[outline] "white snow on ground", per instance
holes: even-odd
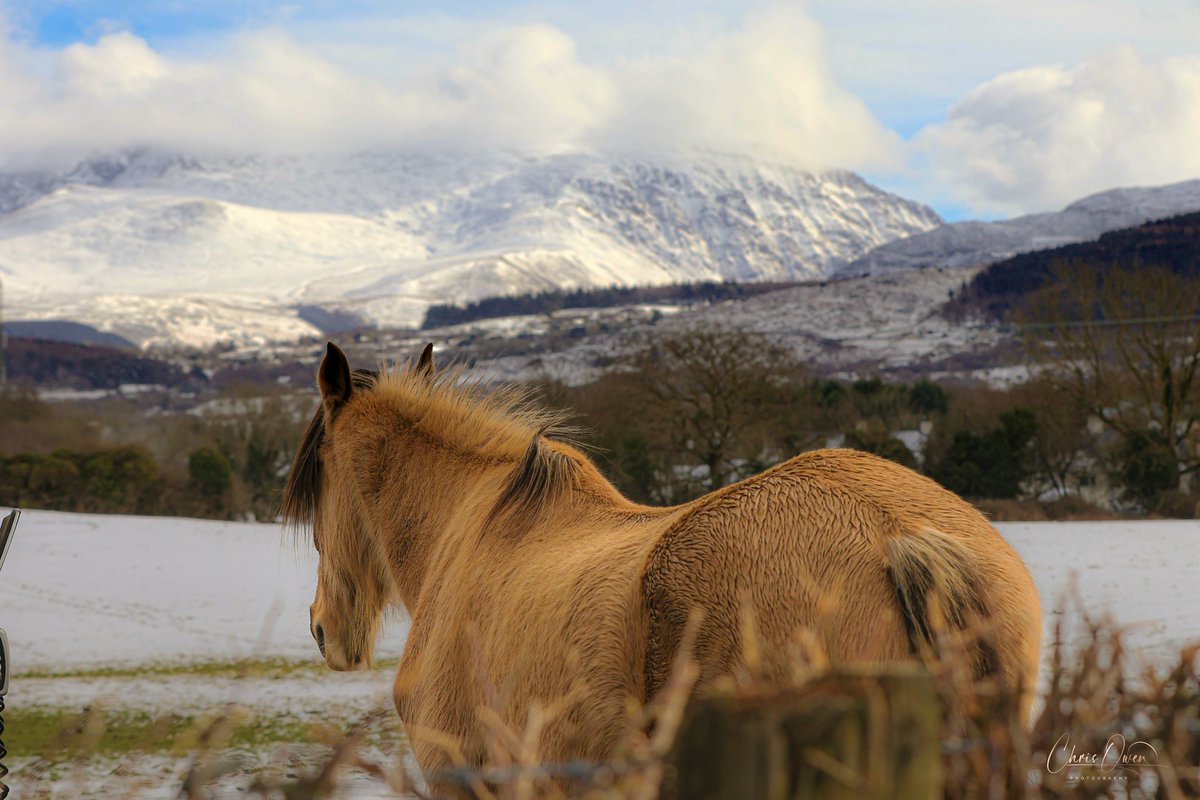
[[[9,632],[15,673],[7,700],[10,715],[33,708],[80,710],[89,706],[131,713],[200,715],[238,705],[257,718],[343,726],[374,709],[391,709],[392,668],[342,674],[325,669],[308,630],[308,608],[315,585],[316,557],[307,539],[297,548],[279,526],[180,519],[25,512],[22,517],[0,580],[0,623]],[[18,798],[26,791],[81,798],[176,798],[192,759],[175,753],[135,753],[57,765],[50,772],[29,753],[10,752],[12,771],[7,781]],[[216,785],[216,797],[242,797],[253,777],[261,772],[298,774],[319,765],[329,750],[309,743],[283,748],[238,749],[227,754],[240,768]],[[39,676],[35,673],[94,670],[98,668],[182,664],[271,657],[311,662],[312,668],[294,668],[236,676],[228,670],[215,674],[149,670],[140,674]],[[349,776],[340,794],[357,798],[391,797],[385,786],[360,774]],[[379,642],[378,658],[397,657],[408,625],[398,613]]]
[[[15,674],[8,699],[10,709],[41,707],[77,711],[89,705],[130,712],[198,714],[238,704],[257,717],[343,725],[373,709],[390,707],[391,668],[340,674],[322,668],[309,632],[307,609],[315,583],[315,557],[306,541],[297,549],[279,526],[180,519],[65,514],[27,510],[21,520],[0,583],[0,624],[9,630]],[[1004,523],[997,526],[1027,562],[1041,595],[1048,638],[1066,609],[1069,639],[1082,633],[1076,606],[1067,600],[1071,585],[1090,614],[1112,613],[1120,623],[1134,625],[1129,644],[1138,655],[1163,664],[1187,641],[1200,640],[1200,618],[1194,612],[1200,580],[1200,523],[1188,521]],[[59,764],[48,774],[31,754],[11,753],[9,785],[57,796],[174,798],[190,765],[189,757],[165,752],[127,754]],[[294,774],[316,768],[328,750],[309,744],[230,752],[239,769],[218,784],[218,797],[238,797],[260,771]],[[93,670],[107,666],[224,661],[246,657],[309,660],[314,666],[241,676],[154,670],[133,674],[39,677],[37,673]],[[363,798],[390,797],[384,785],[355,772],[339,787],[339,796]],[[383,659],[398,656],[407,626],[402,618],[388,624],[376,654]],[[391,750],[377,755],[390,764]]]
[[[318,658],[308,628],[308,608],[315,584],[315,556],[306,542],[297,549],[279,526],[180,519],[68,514],[28,511],[23,516],[0,581],[0,623],[8,630],[16,674],[155,662],[222,661],[250,657]],[[1025,560],[1040,590],[1048,632],[1064,607],[1062,600],[1075,578],[1082,603],[1090,613],[1112,612],[1120,623],[1137,624],[1131,643],[1142,654],[1163,656],[1189,640],[1200,640],[1200,617],[1194,613],[1200,579],[1200,523],[1189,521],[1119,521],[1054,523],[1002,523],[997,525]],[[398,618],[386,626],[376,657],[393,658],[399,655],[407,623]]]
[[[1055,625],[1065,615],[1069,643],[1082,633],[1077,604],[1065,601],[1073,590],[1088,616],[1098,617],[1110,612],[1118,624],[1129,626],[1129,651],[1156,664],[1171,661],[1186,643],[1200,641],[1200,617],[1196,612],[1200,589],[1200,522],[1189,520],[1154,521],[1048,522],[997,523],[997,527],[1025,560],[1040,593],[1048,645]]]
[[[307,541],[297,548],[279,526],[167,518],[90,515],[26,511],[21,518],[0,582],[0,623],[8,630],[15,671],[59,671],[106,665],[131,665],[152,662],[223,661],[254,657],[317,658],[316,649],[309,631],[308,606],[314,594],[316,554]],[[391,625],[378,647],[377,657],[398,657],[406,627],[402,621]]]
[[[106,707],[154,714],[165,710],[192,715],[218,708],[230,703],[311,721],[363,713],[375,708],[391,708],[394,669],[387,667],[348,673],[333,672],[314,662],[313,670],[299,670],[267,676],[220,674],[181,674],[173,672],[162,674],[47,677],[15,677],[12,692],[20,704],[31,706],[58,706],[79,709],[96,702]]]

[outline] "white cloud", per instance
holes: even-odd
[[[610,6],[550,2],[509,14],[510,22],[441,14],[390,16],[384,7],[324,20],[275,17],[276,27],[228,35],[197,34],[154,46],[126,31],[56,50],[35,47],[0,24],[0,168],[68,163],[95,152],[144,145],[189,151],[257,152],[383,149],[426,151],[596,149],[661,155],[707,146],[776,158],[805,167],[863,169],[906,193],[990,214],[1051,208],[1113,185],[1165,183],[1200,176],[1200,57],[1194,34],[1200,11],[1194,0],[1061,0],[987,0],[966,4],[948,0],[808,0],[812,14],[749,0],[736,11],[717,1],[625,0]],[[907,133],[925,125],[909,144],[879,122],[871,108]],[[1069,66],[1027,67],[1055,57]]]
[[[826,66],[819,26],[798,12],[774,11],[749,17],[741,31],[702,37],[682,53],[597,65],[581,60],[573,37],[546,23],[477,29],[449,49],[424,49],[402,39],[392,57],[404,67],[389,73],[336,59],[345,42],[300,41],[279,29],[245,33],[206,47],[190,47],[186,55],[159,52],[131,33],[115,33],[54,52],[33,50],[10,36],[0,37],[0,158],[9,165],[71,161],[96,151],[143,145],[198,151],[292,151],[381,148],[420,149],[633,149],[667,153],[696,145],[765,153],[811,167],[855,167],[887,160],[894,141],[860,102],[838,87]]]
[[[468,147],[478,144],[539,149],[555,149],[576,146],[611,115],[618,101],[618,90],[608,73],[579,63],[574,41],[560,31],[548,25],[531,25],[490,32],[462,49],[457,63],[441,71],[430,85],[418,91],[427,103],[450,106],[433,141],[451,140]]]
[[[659,150],[681,144],[753,151],[763,155],[787,158],[807,166],[856,168],[889,163],[899,139],[885,129],[861,101],[838,86],[828,68],[821,29],[811,19],[795,11],[778,9],[751,17],[742,31],[715,38],[686,56],[661,57],[627,63],[617,72],[623,91],[623,105],[602,135],[626,147],[646,147]]]
[[[1194,0],[969,0],[808,0],[809,12],[821,23],[830,39],[830,58],[841,80],[875,104],[891,97],[896,104],[929,98],[942,101],[939,111],[977,85],[1000,74],[1038,64],[1079,64],[1098,53],[1126,44],[1165,57],[1196,53],[1200,28],[1200,4]]]
[[[1090,193],[1115,186],[1166,183],[1200,176],[1200,55],[1161,59],[1147,58],[1130,46],[1122,46],[1096,56],[1077,67],[1045,66],[1006,73],[977,87],[951,108],[946,120],[927,127],[914,139],[916,151],[932,170],[926,178],[938,190],[980,211],[1014,212],[1057,207]]]

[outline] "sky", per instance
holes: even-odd
[[[0,169],[60,166],[101,151],[144,145],[199,153],[302,152],[377,149],[450,152],[498,149],[548,153],[576,149],[651,157],[708,149],[741,153],[811,169],[851,169],[892,191],[929,203],[949,218],[994,218],[1058,208],[1084,195],[1116,186],[1161,184],[1200,177],[1200,0],[810,0],[803,2],[684,0],[393,2],[374,0],[303,2],[148,0],[0,0]]]

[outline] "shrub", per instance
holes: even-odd
[[[107,512],[135,512],[148,488],[157,482],[159,475],[159,465],[148,452],[139,447],[124,447],[115,449],[100,451],[83,457],[81,468],[82,478],[86,496],[87,507],[79,510]]]
[[[946,412],[949,407],[949,398],[945,390],[941,386],[926,379],[921,379],[914,383],[910,391],[910,406],[914,412],[927,415],[936,413],[941,414]]]
[[[191,482],[206,499],[215,500],[231,489],[232,468],[228,459],[216,449],[201,447],[191,452],[188,461],[188,471]]]
[[[1036,433],[1037,424],[1032,412],[1023,408],[1015,408],[1000,415],[999,426],[983,434],[961,431],[955,433],[948,451],[931,471],[931,475],[949,489],[967,497],[978,498],[1015,498],[1020,494],[1022,483],[1030,476],[1029,459],[1030,445]]]
[[[1156,431],[1138,431],[1126,437],[1117,454],[1116,470],[1118,479],[1124,488],[1125,498],[1148,510],[1156,509],[1160,496],[1177,488],[1179,481],[1179,468],[1178,459],[1171,447]]]
[[[901,441],[883,430],[851,431],[845,435],[844,446],[872,453],[913,469],[917,468],[917,459],[910,449]]]

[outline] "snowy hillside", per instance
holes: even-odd
[[[1160,187],[1115,189],[1090,196],[1071,204],[1061,211],[1030,215],[999,222],[962,222],[943,225],[930,231],[880,246],[864,256],[838,268],[837,272],[844,275],[875,274],[936,266],[970,266],[987,264],[1017,254],[1095,239],[1103,233],[1174,215],[1200,210],[1200,179]]]
[[[1023,367],[1013,373],[995,353],[1010,337],[998,323],[963,324],[946,318],[941,312],[949,293],[972,279],[980,268],[943,268],[813,282],[744,299],[691,308],[643,306],[626,308],[623,318],[590,309],[565,309],[552,315],[560,326],[589,329],[587,337],[567,340],[560,348],[531,350],[517,347],[486,362],[488,376],[517,382],[551,378],[577,387],[597,379],[613,362],[650,345],[662,337],[700,329],[722,328],[757,334],[791,352],[797,360],[820,374],[865,375],[913,368],[934,378],[950,359],[965,359],[950,374],[1003,384],[1026,373]],[[423,331],[417,335],[387,338],[372,349],[371,343],[356,346],[356,354],[366,362],[417,351],[426,340],[452,353],[465,341],[539,336],[547,331],[547,315],[478,321]],[[310,348],[248,348],[242,358],[268,361],[282,356],[315,362],[321,350]]]
[[[0,174],[0,265],[12,316],[19,319],[72,319],[146,345],[285,340],[318,332],[295,311],[301,304],[353,314],[369,325],[417,325],[430,302],[458,302],[559,287],[656,284],[705,280],[782,280],[823,276],[883,243],[933,228],[941,221],[931,209],[879,190],[849,172],[810,174],[788,167],[722,155],[704,155],[668,164],[580,155],[438,158],[377,155],[198,160],[136,152],[87,162],[63,174]]]

